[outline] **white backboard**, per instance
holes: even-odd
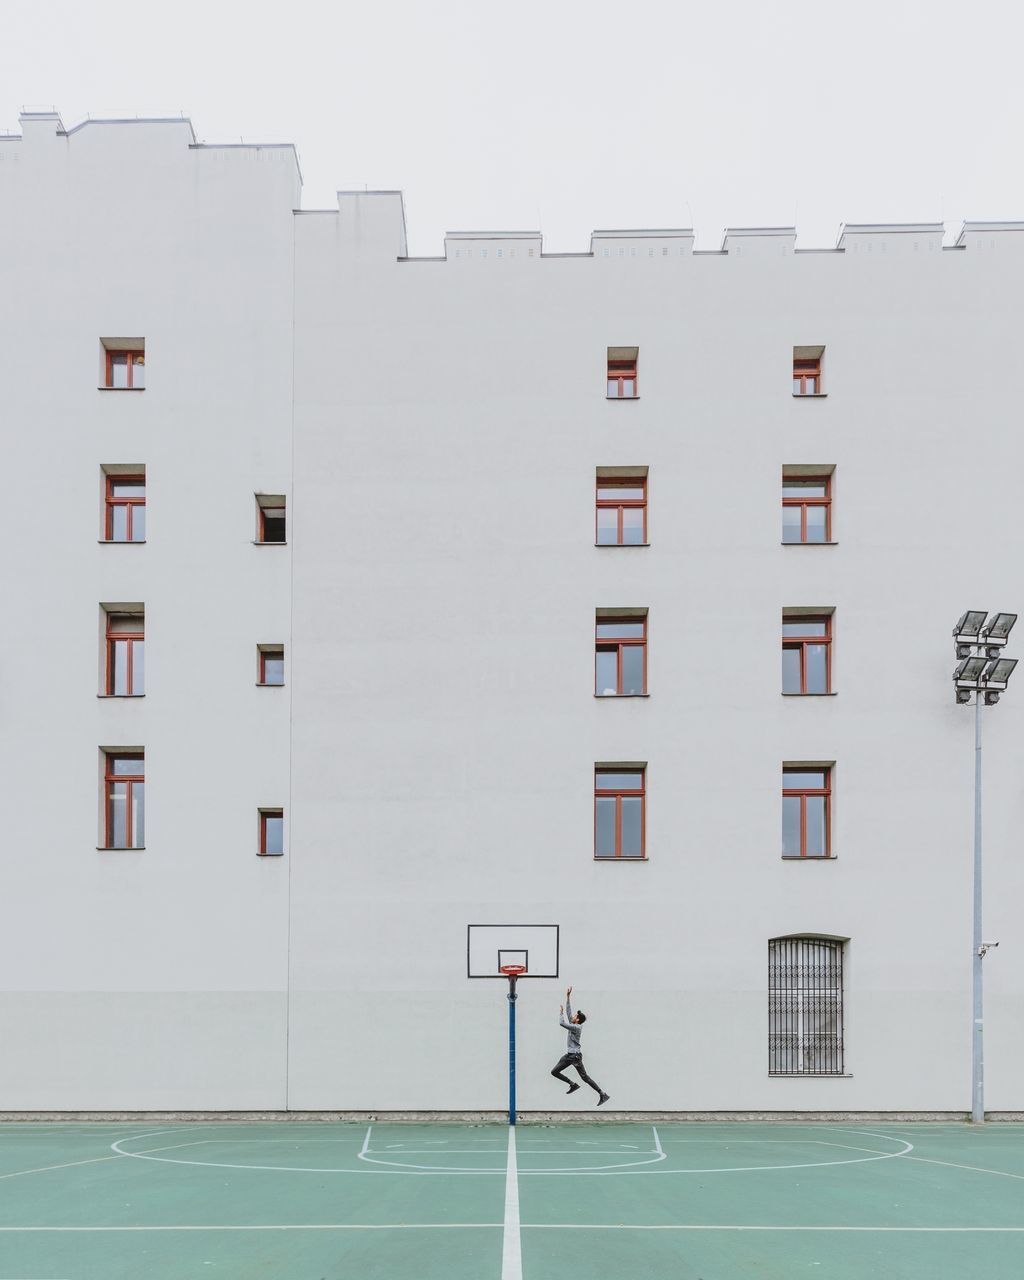
[[[471,978],[502,978],[501,964],[525,965],[525,971],[520,978],[557,978],[559,974],[559,925],[504,924],[470,924],[467,929],[467,976]]]

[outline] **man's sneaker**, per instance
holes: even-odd
[[[597,1105],[600,1106],[607,1102],[610,1096],[606,1093],[601,1093]]]
[[[571,1094],[577,1090],[581,1087],[579,1083],[572,1083],[567,1091],[567,1095]]]

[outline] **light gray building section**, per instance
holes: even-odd
[[[562,1050],[556,1012],[566,980],[587,1015],[587,1065],[623,1110],[965,1110],[969,1108],[973,710],[953,705],[951,627],[963,609],[1019,605],[1022,558],[1019,326],[1024,227],[972,223],[946,248],[941,225],[846,226],[834,251],[800,252],[794,229],[729,229],[718,252],[697,253],[689,230],[595,231],[589,254],[545,256],[539,233],[457,232],[438,259],[408,260],[399,193],[340,193],[337,210],[298,212],[300,179],[291,149],[197,147],[188,121],[95,123],[67,135],[54,117],[31,117],[0,149],[5,254],[0,259],[0,393],[10,479],[4,513],[8,646],[0,677],[0,769],[7,801],[6,890],[0,898],[0,1107],[4,1109],[500,1109],[504,1096],[504,991],[466,978],[467,923],[559,923],[562,979],[520,984],[519,1106],[576,1109],[546,1073]],[[1011,690],[986,719],[986,928],[1003,945],[987,959],[986,1102],[994,1112],[1023,1109],[1024,967],[1020,946],[1023,697]],[[845,1072],[841,1079],[768,1076],[768,939],[805,934],[845,940]],[[646,861],[593,860],[594,762],[647,763]],[[782,762],[834,762],[833,860],[780,859]],[[596,608],[649,609],[648,696],[594,698],[593,627]],[[99,851],[100,750],[145,746],[148,814],[144,852]],[[97,699],[100,604],[145,601],[149,671],[144,700]],[[834,608],[833,697],[780,695],[780,614]],[[595,469],[648,467],[650,543],[644,548],[594,547]],[[833,546],[781,545],[782,466],[833,469]],[[99,546],[102,465],[145,462],[150,522],[145,546]],[[138,396],[96,390],[101,337],[145,335],[148,385]],[[253,546],[257,493],[288,496],[288,545]],[[604,398],[608,347],[639,348],[638,399]],[[790,395],[793,346],[825,346],[823,397]],[[256,857],[258,807],[285,809],[285,858]],[[286,644],[286,687],[255,688],[256,645]]]

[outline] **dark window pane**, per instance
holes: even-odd
[[[598,857],[615,855],[615,824],[616,802],[614,798],[598,798],[596,804],[595,853]]]
[[[824,856],[826,852],[825,827],[825,816],[826,802],[824,796],[808,796],[806,800],[806,852],[808,856]]]
[[[283,854],[283,816],[266,815],[264,819],[265,825],[265,845],[264,852],[268,854]]]
[[[782,541],[788,543],[799,543],[801,539],[801,507],[783,507],[782,532]]]
[[[108,833],[109,847],[118,848],[126,848],[127,824],[126,816],[128,787],[128,783],[112,783],[109,790],[108,807]]]
[[[797,636],[803,637],[810,636],[826,636],[828,624],[824,621],[818,621],[802,618],[792,618],[783,622],[783,628],[782,633],[784,637]]]
[[[624,646],[622,653],[622,694],[642,694],[644,690],[644,650],[642,646],[634,645]]]
[[[824,789],[826,783],[827,772],[823,770],[803,771],[792,771],[786,770],[783,775],[783,790],[792,790]]]
[[[625,508],[622,512],[623,536],[623,544],[630,545],[638,545],[643,543],[644,539],[643,533],[644,511],[639,508]]]
[[[802,693],[801,686],[800,661],[800,647],[785,647],[782,652],[782,693]]]
[[[131,517],[132,533],[131,541],[136,542],[145,541],[146,535],[146,509],[144,505],[138,505],[133,508]]]
[[[811,543],[821,543],[826,541],[826,508],[821,506],[811,506],[806,509],[806,542]]]
[[[109,614],[107,622],[108,633],[133,633],[142,632],[144,628],[144,619],[142,615],[128,614]]]
[[[603,697],[617,694],[617,650],[599,649],[596,654],[596,669],[595,692]]]
[[[800,809],[801,801],[799,797],[791,797],[783,796],[782,854],[786,856],[800,856]]]
[[[264,683],[268,685],[283,685],[284,661],[282,656],[272,656],[268,654],[264,659]]]
[[[633,622],[619,621],[610,622],[598,621],[596,625],[596,634],[599,639],[642,638],[645,623],[641,620]]]
[[[618,510],[614,508],[598,508],[597,515],[597,544],[616,544],[618,539]]]
[[[111,508],[111,541],[128,541],[128,512],[125,506],[116,505]]]
[[[122,757],[108,757],[111,766],[110,771],[117,776],[144,776],[144,760],[140,758]]]
[[[285,523],[284,512],[277,509],[266,509],[263,514],[263,543],[285,543]]]
[[[642,771],[620,772],[611,772],[599,771],[596,775],[596,785],[598,790],[606,791],[637,790],[641,789],[643,784],[643,775]]]
[[[640,797],[626,798],[621,799],[621,810],[622,836],[621,857],[642,857],[642,801]]]
[[[817,479],[806,479],[798,477],[785,477],[783,481],[783,496],[794,498],[827,497],[827,482]]]
[[[827,647],[823,645],[807,645],[805,650],[806,654],[806,693],[828,693],[827,670]]]

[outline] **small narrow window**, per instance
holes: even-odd
[[[103,339],[102,343],[103,365],[103,386],[109,389],[140,390],[145,388],[145,343],[143,339]]]
[[[638,397],[637,381],[638,347],[607,347],[607,398],[629,399]]]
[[[782,628],[782,691],[786,694],[823,694],[831,692],[832,615],[807,615],[783,613]]]
[[[284,646],[266,645],[259,645],[258,650],[258,684],[262,686],[280,686],[284,684]]]
[[[783,793],[782,854],[783,858],[831,858],[830,815],[831,793],[831,767],[809,765],[783,768]]]
[[[820,395],[822,391],[822,363],[824,350],[824,346],[794,346],[793,351],[793,367],[792,390],[794,396]]]
[[[595,771],[595,835],[594,858],[599,859],[645,859],[645,804],[646,792],[644,767],[606,767],[596,766]]]
[[[595,695],[600,696],[632,696],[646,694],[647,615],[618,617],[599,612],[596,619]]]
[[[144,614],[108,612],[106,624],[106,684],[105,691],[108,696],[139,696],[145,693],[144,667],[145,649],[144,624]]]
[[[284,828],[283,809],[264,809],[259,811],[259,855],[264,856],[278,856],[283,855],[283,834]]]
[[[135,849],[144,847],[144,809],[145,775],[144,754],[140,752],[106,752],[104,775],[105,797],[105,833],[104,846],[109,849]]]
[[[596,544],[601,545],[645,545],[647,541],[647,475],[603,475],[599,473],[597,477],[596,498]]]
[[[257,541],[262,544],[282,544],[286,542],[286,500],[283,496],[257,495]]]
[[[769,1076],[842,1075],[844,1071],[843,1036],[843,942],[813,937],[789,937],[770,940],[769,945]]]
[[[832,541],[832,495],[831,475],[818,475],[788,474],[784,472],[782,484],[782,542],[792,544],[823,544]]]
[[[111,542],[143,542],[146,537],[146,480],[144,474],[130,475],[106,474],[106,486],[105,539]]]

